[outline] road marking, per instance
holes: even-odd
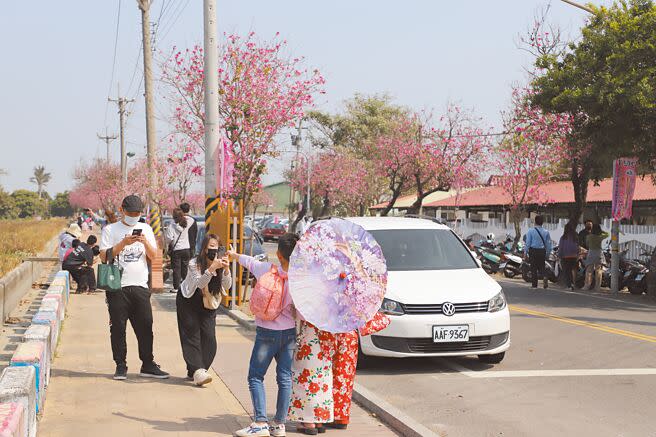
[[[607,301],[643,307],[645,308],[656,309],[654,305],[647,304],[638,302],[634,302],[615,298],[611,298],[594,294],[574,291],[568,290],[564,290],[551,287],[544,291],[549,291],[561,293],[566,294],[571,294],[588,297],[594,298]],[[513,281],[507,279],[500,278],[496,281],[519,286],[527,289],[531,288],[529,284]],[[541,292],[544,290],[539,290]]]
[[[535,377],[556,377],[579,376],[617,376],[656,375],[656,368],[646,368],[604,369],[580,369],[558,370],[535,370],[513,371],[473,371],[456,364],[452,368],[459,371],[459,374],[473,378],[512,378]],[[441,377],[434,374],[434,378],[438,379]]]
[[[656,336],[652,336],[619,329],[604,325],[588,322],[578,320],[533,310],[513,305],[509,305],[509,310],[539,317],[547,318],[565,323],[597,330],[608,333],[619,335],[626,337],[653,343],[656,343]]]

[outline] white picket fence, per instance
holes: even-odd
[[[620,225],[620,250],[628,249],[627,255],[630,259],[641,258],[644,252],[652,252],[656,246],[656,226],[640,225]],[[501,242],[505,240],[507,235],[514,239],[515,232],[513,223],[507,225],[500,219],[491,219],[486,222],[474,222],[467,219],[450,224],[454,231],[463,238],[470,238],[475,242],[484,238],[489,233],[494,233],[496,242]],[[547,223],[542,226],[549,231],[552,240],[556,245],[564,231],[565,226],[568,220],[562,219],[557,223]],[[533,222],[526,218],[521,224],[521,235],[525,235],[529,228],[533,226]],[[603,230],[610,232],[612,220],[606,219],[602,224]],[[609,242],[610,238],[603,242],[603,248]],[[579,225],[580,230],[583,225]]]

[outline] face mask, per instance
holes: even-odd
[[[125,215],[123,218],[123,221],[129,226],[135,226],[138,222],[140,218],[139,216],[133,217]]]
[[[218,254],[218,249],[208,249],[207,252],[207,256],[209,260],[213,261],[216,257]]]

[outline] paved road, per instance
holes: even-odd
[[[511,304],[511,331],[512,345],[503,362],[495,366],[484,365],[475,358],[447,359],[375,360],[370,367],[359,372],[357,381],[441,436],[656,436],[656,418],[654,414],[656,402],[656,305],[648,303],[647,299],[625,296],[615,299],[608,296],[550,290],[532,290],[521,282],[500,280]]]

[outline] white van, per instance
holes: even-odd
[[[380,217],[360,217],[346,219],[361,226],[373,235],[381,246],[387,261],[388,273],[388,288],[381,310],[393,320],[386,329],[373,335],[360,338],[361,353],[367,356],[396,357],[420,357],[478,355],[479,359],[486,363],[496,364],[502,361],[510,344],[510,317],[505,296],[500,285],[486,274],[461,239],[448,227],[428,219]]]

